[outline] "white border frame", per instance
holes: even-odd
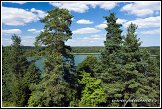
[[[161,108],[161,19],[160,21],[160,107],[2,107],[2,95],[1,98],[1,108]],[[1,6],[2,8],[2,3],[5,2],[84,2],[82,3],[87,2],[160,2],[160,18],[161,16],[161,1],[1,1]],[[2,94],[2,16],[1,18],[1,96]],[[2,15],[2,9],[1,11],[1,17]]]

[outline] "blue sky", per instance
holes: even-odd
[[[126,29],[128,25],[132,22],[138,25],[137,33],[137,37],[142,41],[142,46],[160,46],[160,24],[161,20],[160,16],[161,2],[145,2],[147,1],[141,2],[115,2],[101,1],[103,2],[95,1],[92,2],[88,1],[85,2],[81,1],[74,2],[69,2],[2,2],[1,7],[2,11],[1,16],[2,14],[2,45],[4,46],[12,44],[11,37],[13,33],[17,34],[21,37],[22,41],[22,45],[27,46],[32,46],[35,41],[35,37],[39,35],[39,34],[43,29],[43,24],[39,20],[47,15],[47,11],[52,9],[56,7],[68,9],[73,16],[74,16],[73,21],[71,27],[70,27],[73,33],[72,38],[66,42],[67,45],[76,46],[104,46],[103,42],[106,37],[105,25],[106,27],[105,20],[103,17],[109,15],[109,10],[116,13],[117,18],[118,18],[117,22],[122,24],[123,35],[126,34]]]

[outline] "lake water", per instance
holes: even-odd
[[[74,62],[76,67],[79,63],[80,63],[88,56],[92,55],[98,58],[99,58],[99,54],[74,54]],[[42,57],[37,60],[35,62],[36,67],[40,70],[43,71],[44,67],[44,59],[46,58]],[[28,58],[29,61],[35,59],[31,57],[32,58]]]
[[[75,54],[74,57],[75,64],[76,66],[80,63],[85,59],[87,58],[85,57],[92,55],[98,58],[99,56],[99,54]]]

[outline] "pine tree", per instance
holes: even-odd
[[[25,91],[26,90],[24,85],[25,81],[23,81],[24,74],[26,73],[26,69],[27,69],[29,64],[25,56],[23,55],[23,51],[22,51],[20,43],[21,43],[21,38],[15,34],[12,37],[12,39],[13,43],[11,47],[12,47],[11,50],[11,64],[10,68],[11,66],[11,71],[13,75],[12,78],[12,89],[11,87],[12,98],[11,96],[12,100],[10,101],[14,102],[15,106],[24,106],[27,104],[25,103],[26,99],[25,98],[26,94],[24,93]]]
[[[104,73],[101,74],[101,78],[102,78],[104,82],[109,82],[109,79],[108,79],[111,75],[111,73],[116,73],[116,75],[118,75],[118,71],[116,70],[118,70],[120,66],[118,66],[118,63],[121,61],[118,59],[119,55],[120,50],[121,52],[122,36],[121,37],[122,30],[120,29],[121,25],[121,24],[116,23],[117,19],[118,18],[116,18],[114,13],[110,13],[110,15],[105,17],[105,18],[107,22],[107,28],[105,28],[106,32],[107,30],[106,41],[104,41],[105,47],[102,53],[101,54],[102,67],[105,69]],[[118,80],[118,78],[113,78],[113,81]]]
[[[121,57],[120,59],[122,44],[122,35],[121,37],[122,30],[119,28],[123,25],[117,23],[117,18],[116,18],[114,13],[110,13],[110,15],[105,17],[105,18],[107,22],[107,26],[105,29],[107,32],[106,37],[106,41],[104,41],[105,47],[102,53],[101,54],[101,67],[98,67],[98,69],[96,73],[97,77],[98,75],[100,79],[103,80],[103,87],[106,92],[107,98],[107,106],[118,106],[116,103],[112,104],[111,104],[113,99],[118,99],[123,95],[119,94],[124,90],[122,82],[121,73],[120,73],[122,65],[121,64]]]
[[[94,69],[95,67],[98,62],[97,58],[94,56],[87,56],[86,59],[81,62],[77,67],[77,71],[79,74],[80,71],[84,71],[91,74],[91,76],[95,77],[94,76],[94,72],[95,74]]]
[[[31,84],[38,84],[40,81],[40,76],[41,74],[39,70],[35,65],[35,61],[31,61],[33,62],[30,62],[30,64],[25,75],[24,76],[24,81],[26,81],[26,85],[27,83],[29,87]]]
[[[12,97],[11,92],[11,88],[12,84],[11,86],[12,77],[13,75],[11,71],[11,66],[10,68],[11,64],[11,58],[10,60],[11,54],[10,55],[11,51],[11,46],[6,46],[8,47],[2,47],[2,65],[3,63],[2,68],[2,99],[3,103],[6,102],[10,102],[11,100],[11,95]]]
[[[105,47],[103,52],[102,53],[102,57],[101,57],[103,64],[106,63],[105,66],[109,66],[108,63],[111,64],[111,63],[109,62],[114,60],[114,55],[116,55],[119,50],[120,50],[122,41],[122,35],[121,37],[122,30],[119,28],[123,25],[116,23],[117,19],[115,16],[115,13],[110,13],[110,15],[105,17],[105,18],[107,22],[107,27],[105,29],[107,32],[106,37],[106,41],[104,41],[104,43]]]
[[[36,69],[35,62],[36,61],[31,61],[29,66],[27,70],[26,71],[26,72],[23,77],[23,81],[22,79],[23,83],[24,90],[25,96],[25,106],[27,106],[28,101],[30,97],[34,86],[38,84],[40,82],[41,78],[41,74],[39,70],[38,69],[37,67]]]
[[[146,79],[144,75],[145,71],[144,66],[144,64],[141,59],[142,54],[141,53],[139,47],[141,45],[141,41],[140,43],[138,38],[137,40],[137,35],[135,34],[137,27],[136,25],[132,24],[130,24],[127,30],[127,34],[123,44],[123,48],[122,50],[123,56],[122,61],[123,67],[121,71],[122,74],[124,87],[123,94],[122,98],[126,100],[134,99],[140,99],[140,97],[146,97],[145,94],[146,91],[144,90],[148,90],[147,87],[142,86],[146,84]],[[133,103],[126,101],[123,104],[123,106],[137,106],[137,102],[133,102]],[[147,99],[145,98],[144,98],[142,99]]]
[[[16,106],[16,107],[20,107],[28,105],[27,104],[27,102],[29,98],[31,91],[29,88],[31,84],[32,83],[36,83],[36,80],[33,80],[36,74],[39,79],[39,75],[37,71],[33,69],[35,68],[29,66],[34,66],[30,63],[29,63],[25,55],[24,56],[24,51],[22,50],[21,43],[21,38],[15,34],[12,37],[13,44],[11,46],[11,50],[7,51],[9,52],[9,58],[5,58],[7,59],[3,62],[7,62],[8,63],[4,64],[7,68],[8,69],[4,69],[3,72],[4,73],[8,75],[8,77],[4,77],[7,79],[6,82],[8,86],[6,86],[11,95],[7,96],[11,98],[7,101],[14,103],[12,104]],[[30,75],[32,77],[27,77]],[[32,75],[32,73],[35,74],[35,75]],[[30,70],[27,69],[29,68]],[[9,105],[10,107],[10,104]]]
[[[123,92],[123,98],[126,99],[130,99],[128,98],[134,99],[132,98],[138,99],[142,98],[142,99],[146,100],[150,100],[148,99],[155,101],[158,97],[158,92],[159,94],[158,87],[158,67],[156,66],[157,64],[154,59],[153,60],[150,54],[147,50],[141,51],[140,48],[141,42],[139,42],[139,39],[137,39],[136,31],[137,27],[136,25],[131,23],[128,28],[127,30],[127,34],[123,45],[123,63],[122,61],[123,67],[121,71],[123,72],[123,81],[125,85],[125,89]],[[124,103],[124,106],[147,106],[156,106],[155,104],[157,103],[153,102],[136,102],[130,103],[126,102],[128,103]]]
[[[65,46],[65,41],[66,41],[71,38],[72,33],[69,27],[70,26],[72,21],[71,18],[73,17],[69,12],[68,10],[64,9],[55,8],[55,9],[48,11],[48,15],[40,21],[45,24],[44,29],[44,30],[37,38],[35,43],[38,47],[40,45],[44,45],[46,46],[45,65],[45,74],[42,81],[35,87],[37,87],[34,92],[30,98],[29,102],[29,106],[65,106],[74,105],[76,91],[74,90],[76,86],[75,85],[76,80],[74,72],[74,70],[75,72],[73,55],[70,54],[71,49],[70,46]],[[40,97],[37,96],[39,93]]]

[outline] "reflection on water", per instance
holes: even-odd
[[[87,56],[92,55],[98,58],[99,56],[99,54],[75,54],[74,56],[75,66],[76,66],[84,60]],[[41,57],[35,61],[35,64],[37,68],[41,71],[43,71],[44,67],[44,59],[46,58],[43,57]],[[28,60],[29,61],[35,60],[35,58],[31,57],[29,57]]]

